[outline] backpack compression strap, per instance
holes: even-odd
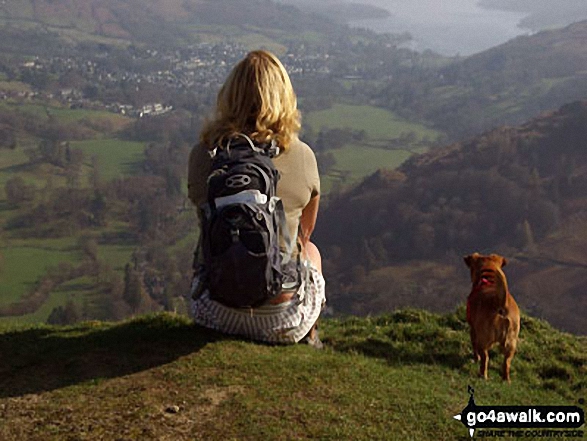
[[[230,152],[230,147],[233,140],[237,137],[241,137],[245,138],[252,150],[258,153],[267,155],[272,158],[280,154],[281,150],[279,146],[277,146],[276,142],[273,138],[269,147],[263,148],[257,147],[250,137],[242,133],[238,133],[235,138],[229,138],[228,142],[225,148]],[[208,152],[211,158],[214,158],[217,152],[218,147],[216,147]]]

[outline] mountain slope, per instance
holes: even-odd
[[[40,327],[0,332],[0,351],[3,356],[0,380],[0,413],[3,419],[0,436],[3,440],[124,439],[158,440],[229,439],[436,439],[441,440],[468,439],[465,427],[451,418],[467,405],[467,385],[473,385],[477,403],[489,405],[574,405],[586,393],[586,340],[559,333],[542,322],[524,316],[520,348],[512,366],[513,383],[509,386],[498,379],[498,358],[492,358],[489,382],[475,378],[476,366],[470,363],[467,331],[462,307],[457,314],[440,316],[412,309],[377,318],[324,321],[322,331],[328,349],[318,352],[306,346],[272,347],[220,336],[191,325],[187,319],[171,315],[148,316],[117,324],[87,323],[68,328]]]
[[[350,191],[335,198],[320,216],[316,239],[324,251],[326,273],[338,287],[333,305],[340,310],[356,313],[369,313],[409,305],[448,311],[467,296],[470,287],[462,256],[476,251],[501,253],[511,260],[505,271],[510,279],[510,287],[523,308],[569,331],[586,334],[587,249],[583,246],[587,233],[587,152],[584,141],[587,137],[587,100],[565,106],[558,111],[543,115],[519,127],[501,127],[474,138],[412,158],[397,171],[381,171]],[[358,218],[355,213],[368,214]]]
[[[581,0],[569,0],[558,3],[554,9],[553,4],[548,0],[481,0],[480,5],[484,7],[500,10],[505,10],[521,12],[530,14],[521,21],[520,26],[532,29],[542,29],[562,26],[569,23],[587,18],[587,5]]]
[[[284,31],[311,31],[322,32],[335,25],[327,20],[303,13],[294,7],[263,0],[150,0],[146,1],[134,0],[13,0],[0,4],[0,29],[15,32],[19,30],[38,29],[58,34],[74,40],[94,39],[101,37],[131,41],[136,44],[147,43],[152,45],[173,44],[193,37],[198,30],[198,26],[206,27],[211,34],[223,34],[233,27],[254,27],[254,31],[263,34],[273,34]]]
[[[474,135],[503,124],[519,124],[543,111],[547,111],[577,99],[585,99],[587,87],[587,20],[559,29],[544,31],[531,35],[518,37],[494,48],[465,58],[456,58],[447,66],[439,69],[434,74],[417,80],[413,79],[390,81],[386,88],[375,99],[383,106],[387,106],[407,116],[416,116],[432,122],[438,127],[448,132],[456,139]]]

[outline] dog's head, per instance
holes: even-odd
[[[483,255],[478,253],[474,253],[463,258],[471,273],[471,279],[473,286],[478,286],[494,284],[495,282],[495,277],[496,273],[502,273],[501,269],[507,264],[507,260],[502,256],[497,254]]]

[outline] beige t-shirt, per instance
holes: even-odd
[[[320,193],[320,182],[315,154],[308,145],[295,137],[288,149],[272,160],[280,175],[277,187],[277,196],[282,199],[285,211],[288,228],[292,238],[297,236],[299,221],[302,211],[312,198]],[[191,201],[198,207],[207,200],[207,180],[211,166],[211,159],[206,148],[197,144],[190,153],[188,169],[188,195]]]

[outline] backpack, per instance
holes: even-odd
[[[300,285],[299,257],[297,263],[291,260],[292,243],[286,223],[283,203],[276,195],[276,187],[280,176],[271,159],[280,152],[275,143],[259,145],[242,133],[211,151],[212,165],[208,180],[207,202],[202,206],[203,214],[199,249],[203,255],[203,260],[199,262],[199,294],[207,289],[211,299],[233,308],[256,308],[282,293],[282,289],[295,289]],[[280,249],[280,244],[284,244],[284,250]]]

